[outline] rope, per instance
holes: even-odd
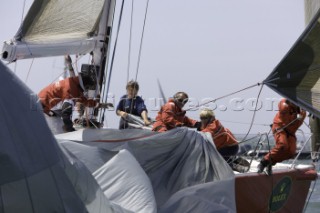
[[[256,146],[255,145],[254,154],[256,152],[257,148],[260,143],[262,136],[263,135],[259,135],[259,139]],[[248,172],[250,170],[251,166],[254,156],[252,156],[250,160],[249,166],[246,172]]]
[[[290,168],[293,168],[294,165],[300,155],[304,149],[305,145],[309,142],[307,141],[311,141],[310,140],[312,136],[313,135],[311,135],[301,148],[293,161]]]
[[[240,144],[241,144],[249,141],[260,136],[260,134],[256,134],[258,135],[252,137],[245,140],[243,140],[240,142],[237,143]]]
[[[262,91],[263,85],[263,83],[260,89],[257,97],[257,101],[255,107],[254,112],[252,117],[250,126],[248,131],[246,135],[242,141],[244,141],[246,139],[250,132],[252,128],[256,113],[258,104],[258,101]],[[260,85],[259,82],[258,85]]]
[[[26,83],[27,83],[29,76],[29,75],[31,71],[32,65],[33,67],[34,58],[33,58],[30,65],[27,75],[25,82]]]

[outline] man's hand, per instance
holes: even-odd
[[[144,120],[145,127],[146,126],[148,126],[152,123],[148,120]]]
[[[122,118],[126,118],[128,114],[129,113],[127,113],[123,111],[120,113],[120,115]]]

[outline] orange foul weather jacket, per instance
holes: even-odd
[[[162,132],[172,129],[176,127],[185,126],[190,127],[194,127],[197,121],[189,118],[185,115],[186,111],[182,110],[180,107],[176,106],[173,99],[170,99],[166,104],[162,106],[156,118],[156,122],[153,125],[153,131]]]
[[[211,133],[213,139],[216,147],[217,149],[218,150],[225,147],[234,145],[238,144],[238,143],[234,136],[228,128],[223,127],[219,120],[214,120],[205,127],[206,128],[201,129],[202,132],[206,132]]]
[[[296,138],[295,133],[299,127],[303,124],[303,121],[306,116],[306,111],[301,110],[297,107],[286,104],[286,99],[282,99],[278,105],[279,110],[274,118],[272,128],[276,145],[271,151],[271,152],[264,157],[265,160],[270,160],[273,165],[277,163],[291,158],[295,155],[296,151]],[[298,114],[302,115],[302,119],[297,119]]]
[[[83,94],[83,90],[80,85],[78,77],[70,77],[55,83],[51,84],[40,91],[38,95],[40,101],[43,107],[43,109],[44,113],[49,114],[51,108],[58,104],[58,103],[67,99],[71,99],[75,102],[80,102],[87,106],[92,107],[94,107],[97,103],[96,101],[85,98]]]

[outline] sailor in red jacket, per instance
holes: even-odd
[[[230,157],[231,157],[235,156],[238,152],[239,147],[238,143],[236,139],[229,129],[226,128],[221,124],[219,120],[215,119],[215,116],[213,110],[209,109],[204,109],[200,112],[201,126],[200,130],[203,132],[207,132],[211,134],[214,143],[216,147],[219,152],[224,158],[225,160],[231,164],[233,162],[229,162]]]
[[[189,127],[197,128],[197,127],[200,123],[195,120],[189,118],[185,115],[186,111],[182,110],[183,106],[188,102],[188,95],[184,92],[179,92],[174,95],[173,99],[169,99],[169,101],[164,105],[161,108],[157,115],[155,123],[154,122],[152,131],[163,132],[170,130],[176,127],[186,126]]]
[[[274,165],[279,162],[292,158],[296,153],[296,137],[295,133],[302,124],[306,116],[306,112],[288,100],[282,98],[278,105],[279,110],[274,118],[272,128],[272,132],[273,132],[276,145],[271,151],[271,152],[265,155],[258,166],[258,173],[261,173],[268,165],[268,169],[267,173],[271,173],[271,165]]]
[[[71,117],[75,103],[78,102],[82,103],[88,107],[102,107],[106,108],[110,106],[113,107],[109,104],[100,104],[95,100],[87,98],[84,93],[89,90],[95,89],[96,85],[96,77],[91,73],[79,73],[79,76],[67,78],[58,82],[49,85],[43,89],[39,92],[38,96],[43,108],[44,113],[51,117],[61,117],[64,124],[63,127],[64,132],[74,131],[73,124]],[[51,126],[49,122],[48,123],[52,128],[54,134],[61,133],[61,131],[56,129],[56,127]],[[57,107],[59,103],[63,105],[61,107]]]

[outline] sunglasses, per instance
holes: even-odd
[[[184,99],[177,99],[177,101],[183,104],[186,104],[188,102],[188,98]]]

